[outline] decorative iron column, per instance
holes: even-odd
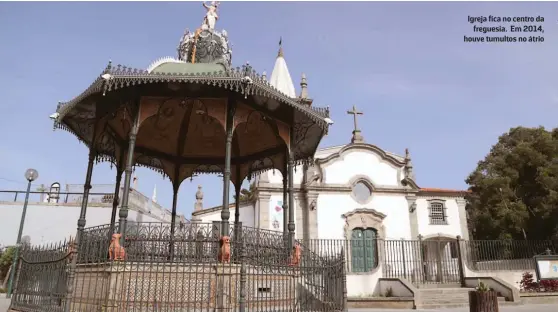
[[[133,124],[130,130],[129,137],[128,151],[126,162],[124,183],[122,201],[121,207],[119,213],[119,228],[118,232],[122,234],[121,239],[123,244],[125,239],[126,227],[127,223],[128,211],[128,206],[130,187],[131,178],[132,174],[132,167],[134,163],[134,152],[137,134],[139,127],[139,121],[140,105],[139,100],[136,103],[135,111],[135,115],[134,119]]]
[[[117,166],[116,181],[112,208],[110,225],[109,236],[109,241],[114,231],[116,219],[116,214],[118,206],[119,200],[119,196],[121,181],[123,171],[121,168],[121,161]]]
[[[241,185],[242,181],[240,181],[240,166],[236,166],[236,180],[237,180],[235,184],[235,219],[234,223],[235,225],[235,229],[238,227],[240,214],[239,209],[240,211],[240,195],[242,186]]]
[[[239,219],[240,217],[240,200],[241,184],[239,180],[239,169],[237,166],[237,183],[235,183],[235,209],[234,234],[234,242],[233,247],[235,251],[232,256],[235,263],[240,257],[236,251],[240,248],[241,223]]]
[[[289,156],[289,151],[287,147],[285,150],[285,158],[283,174],[283,206],[282,204],[283,212],[283,233],[284,237],[287,237],[288,233],[288,214],[289,204],[286,202],[289,200],[288,195],[288,184],[289,178],[288,180]]]
[[[225,162],[225,165],[223,177],[223,202],[221,214],[221,236],[229,236],[229,220],[230,216],[229,203],[230,190],[231,170],[231,162],[233,130],[233,125],[235,110],[235,106],[234,97],[230,96],[227,105],[226,128]]]
[[[174,242],[175,232],[176,223],[177,201],[177,197],[179,189],[179,185],[174,185],[179,183],[173,183],[173,196],[172,209],[171,218],[170,235],[169,250],[170,260],[171,262],[174,258]]]
[[[89,154],[88,164],[84,186],[84,191],[79,218],[77,222],[77,231],[74,243],[70,241],[70,242],[71,262],[68,276],[67,293],[65,308],[65,312],[70,312],[70,309],[73,297],[75,275],[80,244],[81,237],[86,224],[86,215],[89,195],[91,187],[91,181],[94,162],[96,154],[94,147],[90,147]],[[94,146],[95,135],[94,133],[93,138],[92,146]]]
[[[288,219],[289,242],[291,249],[294,245],[294,233],[295,229],[294,212],[294,169],[295,165],[294,158],[292,151],[289,155],[288,166],[288,190],[289,196]]]

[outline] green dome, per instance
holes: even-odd
[[[217,63],[188,63],[176,60],[165,60],[156,62],[147,70],[152,73],[161,73],[174,74],[191,75],[205,73],[212,73],[221,71],[225,72],[226,70],[225,66],[221,64]]]

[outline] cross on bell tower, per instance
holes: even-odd
[[[354,104],[352,110],[347,111],[347,114],[353,115],[354,121],[354,129],[352,133],[353,135],[351,139],[351,143],[363,143],[364,139],[362,135],[361,136],[361,132],[358,128],[357,123],[357,115],[363,115],[363,112],[361,112],[357,111],[356,107]]]

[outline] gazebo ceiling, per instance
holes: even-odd
[[[223,66],[223,70],[202,73],[192,72],[204,67],[214,69],[219,68],[217,64],[193,64],[177,61],[166,61],[149,71],[109,66],[87,90],[73,100],[58,107],[55,117],[56,125],[73,133],[88,146],[93,146],[101,160],[107,160],[122,166],[135,114],[139,113],[139,130],[137,135],[134,159],[136,165],[152,168],[166,175],[177,185],[195,173],[222,173],[225,163],[225,151],[227,107],[234,107],[233,132],[231,167],[231,181],[241,183],[244,178],[263,170],[273,169],[284,170],[286,154],[289,148],[296,162],[311,161],[321,139],[328,129],[328,110],[308,106],[284,95],[269,84],[264,76],[257,75],[249,65],[234,69]]]

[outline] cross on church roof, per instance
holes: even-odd
[[[363,112],[361,112],[357,111],[356,107],[354,104],[352,110],[347,110],[347,114],[353,115],[354,121],[354,126],[353,135],[351,141],[351,143],[363,143],[364,141],[361,132],[358,128],[357,123],[357,115],[363,115]]]

